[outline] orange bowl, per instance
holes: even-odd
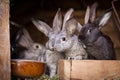
[[[37,77],[42,75],[43,74],[44,74],[46,66],[46,63],[33,60],[29,60],[17,59],[12,59],[11,62],[11,72],[13,76],[24,77]]]

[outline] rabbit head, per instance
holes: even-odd
[[[101,16],[96,19],[95,20],[96,9],[98,4],[96,3],[94,3],[91,7],[91,9],[88,5],[86,12],[85,19],[84,23],[85,21],[85,23],[81,29],[80,32],[79,39],[81,40],[86,44],[91,43],[97,40],[99,36],[101,36],[102,33],[101,30],[108,21],[111,15],[111,11],[109,10],[107,11]]]
[[[55,51],[61,52],[65,52],[66,54],[71,53],[69,54],[74,53],[72,51],[76,50],[77,51],[78,47],[80,51],[80,48],[85,52],[83,49],[82,45],[77,45],[79,44],[78,41],[77,35],[74,34],[77,29],[79,32],[79,28],[80,30],[82,26],[79,24],[73,16],[73,14],[72,14],[74,10],[72,8],[68,10],[65,15],[63,21],[62,29],[61,30],[57,35],[55,39],[54,48]],[[71,56],[75,56],[75,53],[74,55],[72,54]],[[83,52],[79,53],[82,54],[82,53]]]
[[[72,8],[68,10],[64,17],[62,28],[61,30],[57,35],[55,39],[54,48],[54,50],[60,52],[65,53],[66,59],[74,59],[76,60],[85,59],[87,58],[87,54],[84,48],[83,49],[84,44],[81,43],[83,42],[79,43],[78,38],[78,37],[75,33],[75,31],[81,28],[81,26],[76,20],[73,16],[72,11],[73,13],[73,9]]]
[[[76,20],[73,18],[70,19],[65,22],[65,26],[63,26],[61,31],[56,37],[54,47],[56,51],[63,52],[61,51],[65,52],[65,51],[70,49],[73,45],[74,39],[73,38],[75,37],[74,32],[77,26],[78,25]]]
[[[45,36],[49,37],[48,38],[48,40],[46,44],[46,47],[50,49],[51,50],[53,50],[54,38],[55,38],[57,33],[59,33],[59,32],[61,28],[62,22],[61,24],[62,17],[60,9],[59,8],[54,18],[53,23],[53,27],[52,29],[49,25],[42,21],[38,20],[32,19],[33,24],[37,27],[38,30],[45,34]]]
[[[27,48],[26,49],[23,54],[21,52],[21,55],[25,55],[24,56],[23,58],[28,59],[38,59],[38,57],[44,53],[45,53],[46,50],[44,46],[38,43],[35,43],[31,38],[27,30],[25,29],[23,29],[22,32],[21,36],[19,35],[17,35],[21,37],[20,38],[18,41],[18,44],[22,46],[23,47]]]
[[[55,16],[53,21],[53,25],[52,28],[44,22],[43,22],[39,20],[32,19],[33,24],[36,26],[38,30],[45,34],[48,38],[48,40],[46,44],[46,47],[50,49],[51,50],[55,49],[54,48],[54,46],[55,40],[57,36],[55,35],[59,35],[57,34],[61,31],[62,23],[62,15],[60,10],[59,8]],[[65,14],[67,15],[71,15],[71,14],[73,11],[73,9],[71,9]],[[66,16],[66,20],[70,18],[70,16]],[[64,22],[66,22],[65,20]]]

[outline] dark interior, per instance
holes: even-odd
[[[104,13],[102,12],[112,7],[111,5],[111,1],[113,0],[10,0],[10,21],[12,21],[19,24],[20,25],[22,25],[27,28],[32,37],[35,42],[38,42],[44,44],[47,40],[43,33],[39,32],[34,26],[31,21],[31,18],[37,18],[46,22],[47,24],[52,25],[52,23],[54,16],[58,9],[59,8],[61,8],[61,10],[63,13],[67,11],[70,8],[74,8],[75,12],[74,11],[76,18],[81,22],[79,23],[83,23],[84,15],[84,14],[86,10],[87,6],[93,4],[94,2],[98,2],[99,5],[97,10],[102,13],[97,13],[99,14]],[[113,40],[115,44],[116,53],[120,53],[120,32],[117,28],[115,23],[114,23],[114,27],[107,29],[109,28],[104,28],[106,29],[102,31],[104,31],[109,35],[110,35]],[[15,36],[15,35],[19,29],[19,28],[12,25],[10,25],[10,32],[11,42]],[[115,4],[115,8],[116,8],[119,15],[120,17],[120,6],[119,8],[120,3],[119,0]],[[78,19],[82,19],[82,21],[80,20]],[[77,14],[80,13],[81,15]],[[105,31],[108,30],[110,31]],[[111,21],[113,22],[115,21]]]

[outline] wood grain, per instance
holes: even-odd
[[[70,75],[71,77],[70,73],[71,75],[70,71],[71,67],[71,61],[65,60],[64,61],[62,60],[59,61],[58,69],[58,73],[61,79],[62,80],[70,80]],[[64,77],[63,78],[63,76],[64,76]]]
[[[9,0],[0,0],[0,74],[1,72],[0,76],[0,80],[10,80],[10,46],[9,31]]]
[[[62,80],[118,80],[116,79],[120,78],[120,61],[116,60],[118,61],[112,60],[72,60],[71,63],[70,61],[64,60],[63,60],[59,62],[59,66],[60,64],[59,68],[61,68],[60,70],[62,69],[62,74],[61,71],[59,71],[59,73],[61,76]],[[68,70],[70,70],[70,74],[65,72],[66,67],[71,69]],[[66,62],[70,62],[71,66],[68,66],[66,63]],[[67,76],[69,77],[68,79],[64,79],[67,75],[71,75],[69,76],[71,77]],[[60,63],[64,63],[64,67],[63,64]],[[68,74],[66,75],[62,75],[64,74]]]

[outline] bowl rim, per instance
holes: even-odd
[[[12,61],[21,62],[33,62],[42,63],[46,64],[46,62],[39,61],[35,60],[23,59],[11,59],[11,63]]]

